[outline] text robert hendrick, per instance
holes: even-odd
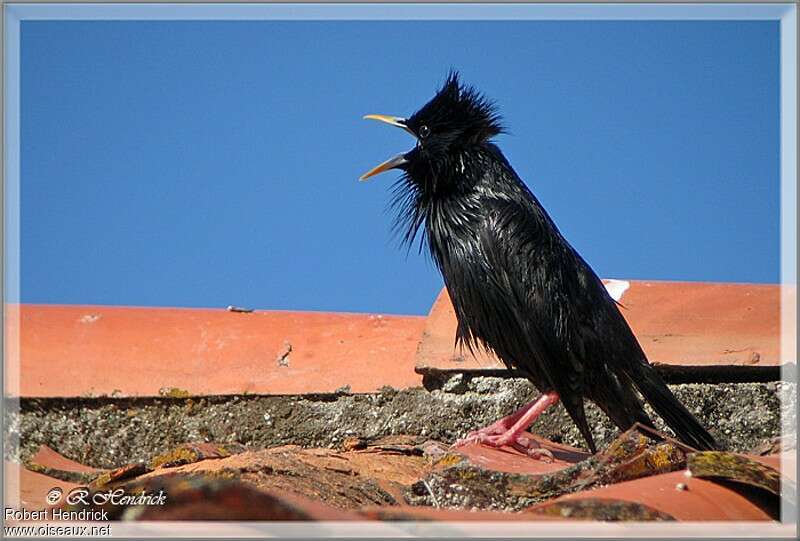
[[[76,511],[72,511],[58,508],[46,509],[32,511],[25,509],[17,510],[7,507],[5,510],[5,520],[10,521],[46,521],[50,520],[57,521],[95,521],[104,522],[109,520],[107,511],[100,509],[83,509]]]

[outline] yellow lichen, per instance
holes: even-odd
[[[150,467],[153,469],[166,465],[177,465],[189,463],[196,461],[198,457],[198,453],[195,451],[184,447],[182,448],[177,448],[161,455],[156,456],[150,463]]]
[[[445,467],[443,468],[454,466],[462,461],[464,459],[461,455],[450,453],[438,460],[435,464],[438,467]]]
[[[159,391],[159,395],[163,397],[174,398],[187,398],[191,396],[191,394],[189,391],[175,387],[162,387]]]

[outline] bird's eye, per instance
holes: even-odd
[[[425,125],[424,125],[419,128],[418,133],[421,138],[423,138],[427,137],[430,133],[430,129]]]

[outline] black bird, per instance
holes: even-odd
[[[654,427],[635,390],[639,391],[684,443],[698,449],[716,449],[716,441],[675,397],[652,366],[601,280],[559,231],[551,218],[491,139],[504,131],[496,106],[474,88],[462,84],[454,71],[433,98],[408,119],[377,114],[366,116],[404,129],[418,140],[414,149],[384,162],[362,176],[361,181],[392,168],[405,172],[395,186],[394,204],[400,212],[394,226],[409,247],[422,229],[420,250],[425,244],[443,277],[458,319],[456,342],[472,349],[482,347],[494,352],[508,368],[526,376],[544,395],[515,413],[469,435],[464,441],[476,441],[493,446],[512,445],[533,454],[547,454],[521,435],[544,409],[560,400],[593,453],[597,450],[584,413],[584,399],[593,400],[621,430],[629,429],[635,422]]]

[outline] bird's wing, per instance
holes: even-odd
[[[538,203],[529,205],[501,200],[486,205],[480,229],[480,248],[486,263],[486,287],[508,307],[510,324],[506,325],[508,338],[513,346],[512,363],[524,367],[525,363],[534,363],[532,368],[560,395],[561,401],[593,450],[595,445],[583,411],[583,398],[591,398],[624,430],[636,421],[653,426],[634,390],[634,385],[681,439],[700,449],[716,448],[714,439],[670,391],[647,360],[636,338],[600,279],[563,237]],[[499,342],[504,345],[501,331]]]
[[[509,309],[515,323],[506,333],[520,332],[520,336],[500,335],[501,348],[512,351],[513,364],[523,369],[528,365],[544,384],[558,392],[565,407],[590,443],[591,435],[582,410],[587,371],[592,371],[595,363],[602,362],[595,348],[603,342],[598,335],[598,312],[617,309],[598,277],[562,237],[553,223],[539,205],[523,206],[516,202],[500,200],[487,204],[480,231],[480,247],[487,263],[487,285]]]

